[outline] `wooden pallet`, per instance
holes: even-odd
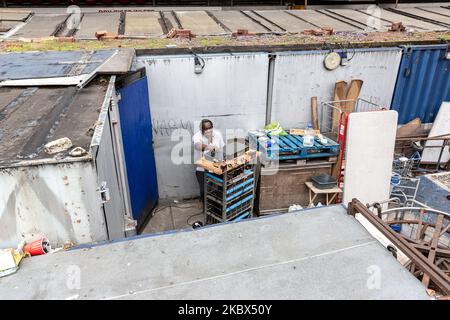
[[[267,147],[257,141],[258,151],[262,151],[263,157],[266,161],[272,161],[304,159],[325,158],[334,157],[338,155],[339,149],[339,144],[332,140],[327,138],[327,143],[324,144],[320,142],[318,138],[314,138],[314,146],[304,146],[303,141],[303,136],[290,134],[283,136],[271,136],[268,134],[267,136],[276,142],[273,146]]]

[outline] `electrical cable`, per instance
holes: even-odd
[[[188,221],[191,219],[191,218],[197,216],[202,215],[205,213],[203,212],[199,212],[201,213],[194,214],[188,217],[186,221],[187,224],[191,226],[193,225]]]

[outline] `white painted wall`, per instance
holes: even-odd
[[[149,79],[150,106],[153,126],[154,148],[158,175],[159,193],[161,198],[186,198],[198,196],[199,191],[192,164],[174,164],[171,160],[171,152],[178,141],[171,141],[171,135],[179,129],[185,129],[190,133],[198,131],[198,121],[204,117],[210,118],[218,129],[234,128],[253,129],[262,127],[265,123],[268,75],[268,55],[264,53],[234,54],[201,55],[207,63],[202,74],[198,75],[194,73],[194,56],[162,56],[158,57],[144,56],[138,57],[139,64],[146,66]],[[364,80],[361,97],[389,108],[401,58],[401,50],[397,48],[357,50],[349,65],[329,72],[323,66],[323,61],[326,51],[277,53],[274,80],[273,104],[271,118],[278,121],[286,128],[304,126],[310,118],[310,96],[318,96],[319,102],[332,100],[335,80],[346,79],[349,83],[352,78],[359,78]]]
[[[20,240],[31,241],[43,236],[48,238],[52,247],[59,247],[70,240],[76,244],[88,243],[96,241],[107,240],[106,226],[99,192],[96,190],[97,180],[93,162],[77,162],[68,164],[56,164],[0,169],[0,248],[15,247]]]
[[[267,54],[234,54],[201,56],[205,59],[206,65],[201,74],[194,74],[194,60],[192,56],[167,57],[161,58],[140,57],[140,61],[145,62],[149,79],[149,85],[150,105],[153,128],[154,148],[158,178],[159,193],[161,198],[187,198],[197,196],[199,192],[193,164],[174,164],[171,160],[171,151],[178,141],[171,141],[171,135],[179,129],[185,129],[191,134],[198,131],[198,123],[203,118],[211,119],[214,123],[215,127],[225,133],[225,129],[240,129],[247,130],[264,126],[265,120],[267,82],[268,70],[268,59]],[[189,141],[191,137],[185,136]]]
[[[354,56],[347,66],[341,66],[331,72],[324,68],[323,61],[327,51],[294,52],[277,54],[275,67],[274,90],[271,120],[279,121],[283,127],[291,128],[296,127],[303,128],[311,118],[310,105],[311,96],[317,96],[319,103],[333,100],[334,85],[337,80],[346,80],[349,84],[353,77],[364,80],[360,97],[380,105],[389,109],[393,94],[401,57],[401,49],[397,48],[373,49],[356,50]],[[349,50],[348,55],[350,59],[354,51]]]

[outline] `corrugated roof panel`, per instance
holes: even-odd
[[[400,66],[393,98],[391,105],[391,109],[399,111],[399,124],[405,124],[418,116],[424,123],[433,122],[436,116],[442,101],[450,101],[450,59],[446,58],[447,52],[450,50],[448,45],[437,45],[433,46],[418,46],[404,47],[402,59]]]

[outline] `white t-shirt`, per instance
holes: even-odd
[[[209,144],[208,139],[208,138],[203,135],[201,131],[199,131],[193,136],[192,140],[194,145],[194,163],[200,159],[202,155],[202,151],[195,148],[195,144],[199,143],[207,145]],[[220,132],[214,129],[213,130],[212,144],[217,150],[222,150],[225,144],[222,136]],[[199,171],[203,171],[205,170],[201,167],[197,166],[197,170]]]

